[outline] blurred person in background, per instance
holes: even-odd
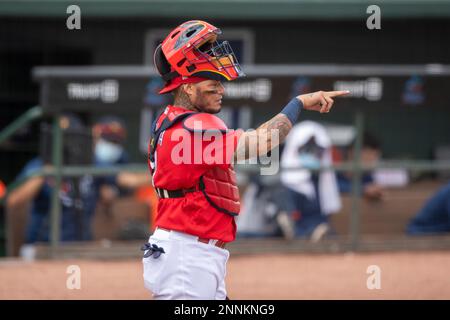
[[[97,121],[93,126],[92,131],[94,146],[94,164],[98,167],[107,167],[126,164],[129,162],[127,153],[124,148],[124,144],[127,133],[125,125],[120,118],[113,116],[105,116]],[[128,183],[130,179],[124,178],[122,174],[107,176],[99,176],[93,179],[99,194],[94,196],[103,202],[109,204],[120,195],[128,193],[127,187],[133,187],[133,182]],[[125,174],[126,177],[129,175]]]
[[[369,166],[377,164],[381,157],[381,151],[380,144],[377,139],[365,131],[363,138],[361,153],[361,164]],[[363,196],[367,199],[375,201],[382,200],[384,193],[383,188],[375,182],[373,172],[363,172],[362,177]],[[352,171],[342,172],[337,174],[340,193],[351,193],[352,189]],[[352,146],[348,152],[347,161],[351,162],[354,158],[354,153],[353,142]]]
[[[91,214],[86,215],[88,221],[85,222],[86,228],[89,232],[89,239],[93,239],[91,229],[94,224],[94,212],[99,215],[100,220],[96,220],[97,224],[105,219],[109,222],[117,221],[118,217],[114,213],[113,207],[115,199],[131,196],[137,188],[151,186],[151,180],[148,172],[138,173],[125,171],[121,171],[115,175],[103,176],[98,176],[94,178],[95,191],[90,194],[92,200],[87,202],[93,206],[87,211]],[[125,123],[119,118],[115,116],[105,116],[97,121],[92,128],[92,133],[94,141],[95,166],[99,167],[118,166],[123,165],[128,163],[128,155],[124,147],[127,134]],[[121,231],[128,230],[127,237],[139,237],[138,234],[147,234],[147,225],[142,225],[128,222],[121,226]],[[135,197],[135,201],[147,202]],[[98,203],[102,207],[96,209]],[[126,215],[126,211],[122,214]]]
[[[21,255],[25,258],[33,259],[34,255],[34,242],[49,242],[49,224],[50,226],[49,214],[51,207],[51,200],[52,190],[56,180],[52,177],[36,176],[28,179],[25,182],[9,192],[7,196],[7,207],[13,210],[18,205],[32,201],[28,220],[28,224],[26,228],[25,244],[21,249]],[[83,202],[79,201],[84,194],[92,192],[93,185],[91,180],[78,179],[78,185],[73,177],[63,177],[61,184],[61,189],[59,193],[59,197],[61,205],[61,241],[72,241],[81,239],[78,227],[82,219],[78,215],[82,211]],[[59,124],[61,128],[63,135],[76,132],[78,134],[88,133],[88,129],[84,125],[80,118],[74,114],[65,113],[61,116]],[[46,168],[51,168],[49,159],[44,159],[45,155],[42,153],[28,162],[19,174],[15,180],[18,181],[23,179]],[[63,152],[64,161],[68,160],[70,152],[66,141]],[[41,136],[47,133],[41,132]]]
[[[97,121],[94,125],[92,131],[94,142],[95,165],[101,167],[124,164],[128,164],[128,155],[124,147],[127,134],[125,123],[119,118],[115,116],[105,116]],[[147,172],[143,173],[135,173],[123,171],[116,176],[105,177],[99,180],[102,182],[101,194],[103,200],[113,199],[118,193],[116,186],[123,188],[135,188],[140,186],[151,185],[151,179]]]
[[[2,180],[0,180],[0,221],[5,221],[5,217],[4,202],[4,198],[6,194],[6,185],[4,184]],[[3,242],[4,238],[0,237],[0,242]]]
[[[279,200],[284,204],[286,210],[290,215],[294,223],[295,235],[299,237],[308,237],[317,242],[327,234],[332,233],[328,215],[339,211],[341,207],[341,201],[334,171],[328,170],[316,171],[322,166],[332,166],[331,147],[331,141],[324,127],[318,123],[311,121],[303,121],[293,127],[286,140],[281,159],[281,181],[286,190],[285,197]],[[286,168],[298,168],[293,171]]]
[[[237,228],[237,236],[241,238],[274,237],[284,236],[287,239],[292,239],[294,235],[293,225],[287,212],[283,210],[282,201],[279,200],[284,197],[284,191],[279,185],[279,181],[271,181],[273,176],[269,176],[251,175],[249,184],[245,190],[242,199],[241,211],[236,220]]]
[[[3,182],[3,181],[0,180],[0,200],[2,200],[6,193],[6,186]]]
[[[413,235],[437,234],[450,232],[450,182],[437,191],[425,204],[415,217],[413,217],[407,226],[406,231],[408,235]]]
[[[91,225],[97,202],[111,203],[116,197],[126,194],[128,189],[146,182],[145,175],[140,175],[124,172],[117,175],[92,177],[91,175],[85,175],[80,178],[68,177],[63,177],[59,197],[61,204],[61,241],[69,241],[92,240]],[[21,250],[21,256],[30,259],[34,258],[35,251],[33,244],[37,242],[49,242],[49,233],[51,201],[51,196],[55,178],[39,176],[31,178],[9,193],[7,199],[7,208],[13,208],[17,205],[32,201],[28,223],[26,230],[25,243]],[[118,118],[109,116],[102,118],[96,122],[92,129],[93,153],[90,157],[95,166],[101,167],[125,164],[129,161],[123,146],[126,136],[126,129],[124,123]],[[60,123],[63,133],[76,131],[81,132],[86,131],[89,135],[89,131],[78,116],[66,113],[62,115]],[[27,163],[16,179],[18,181],[43,169],[51,166],[48,160],[43,160],[41,156],[33,159]],[[67,146],[67,141],[63,139],[66,143],[64,150],[78,148],[92,154],[92,149],[73,145]]]

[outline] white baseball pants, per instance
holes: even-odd
[[[181,299],[192,300],[196,299],[207,300],[226,300],[225,278],[226,274],[226,266],[229,256],[228,250],[222,249],[211,244],[202,243],[198,241],[198,237],[175,231],[168,231],[157,229],[149,239],[149,243],[163,248],[165,252],[156,259],[153,258],[153,255],[143,259],[143,274],[145,287],[152,292],[154,299],[169,300],[177,300]]]

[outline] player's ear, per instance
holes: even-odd
[[[190,83],[186,84],[184,84],[181,86],[181,90],[182,90],[189,96],[187,97],[192,97],[194,93],[195,89],[194,91],[195,87],[194,89],[194,84]]]

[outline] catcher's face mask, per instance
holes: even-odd
[[[188,61],[196,66],[197,73],[195,72],[196,76],[201,76],[220,81],[224,78],[229,81],[240,77],[245,76],[228,41],[219,42],[216,40],[212,42],[207,42],[197,48],[196,46],[192,51],[195,58],[189,59]],[[189,52],[185,52],[186,57],[190,56]],[[211,73],[209,78],[207,73]]]

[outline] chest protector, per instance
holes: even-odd
[[[233,216],[238,216],[240,209],[239,192],[236,181],[236,173],[231,165],[227,170],[218,167],[214,167],[207,171],[201,176],[197,186],[193,186],[191,191],[201,191],[204,195],[210,205],[220,212]],[[183,122],[183,127],[190,132],[194,132],[193,122],[197,121],[201,121],[202,125],[202,131],[211,130],[218,130],[225,133],[227,128],[223,121],[217,117],[207,113],[199,113],[191,111],[188,111],[175,115],[162,114],[163,119],[160,118],[154,122],[151,131],[151,137],[149,147],[149,168],[152,175],[155,164],[155,153],[161,133],[181,121]],[[172,190],[165,193],[178,193],[183,194],[183,190]]]

